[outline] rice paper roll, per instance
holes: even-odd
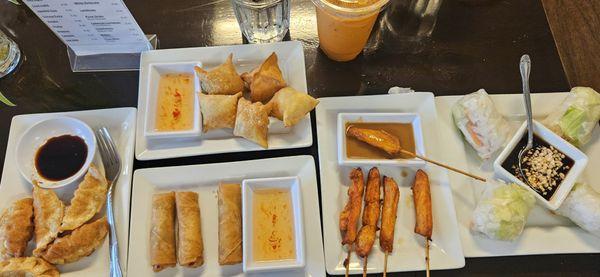
[[[580,227],[594,235],[600,237],[600,193],[596,191],[589,185],[582,183],[575,184],[575,186],[556,212],[568,218]]]
[[[571,92],[560,105],[552,111],[542,123],[554,132],[575,146],[580,147],[590,141],[594,128],[597,126],[600,119],[600,94],[593,89],[588,87],[573,87]]]
[[[230,265],[240,263],[242,262],[242,233],[241,188],[240,184],[220,184],[218,192],[219,226],[218,235],[219,233],[219,265]]]
[[[173,192],[154,194],[152,201],[152,212],[150,240],[150,250],[151,262],[154,272],[158,272],[168,267],[175,267],[177,260],[175,251],[176,247],[175,224],[175,193]]]
[[[488,159],[506,143],[510,135],[510,128],[508,123],[504,117],[498,112],[489,96],[485,90],[481,89],[473,93],[468,94],[463,97],[453,106],[452,111],[454,122],[457,127],[462,133],[465,139],[475,150],[482,159]]]
[[[511,241],[517,239],[521,234],[524,228],[528,216],[536,201],[534,194],[514,183],[506,184],[499,181],[489,180],[485,185],[485,189],[482,196],[473,213],[471,228],[474,232],[485,236],[492,239]]]
[[[176,205],[178,228],[178,261],[181,266],[188,267],[198,267],[204,264],[203,250],[203,244],[201,228],[201,217],[198,199],[198,194],[194,192],[176,192]]]

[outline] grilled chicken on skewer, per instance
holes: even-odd
[[[385,131],[372,129],[361,128],[350,125],[346,130],[346,134],[355,138],[372,146],[380,149],[386,152],[390,155],[393,156],[400,152],[401,148],[399,138]]]
[[[415,233],[422,235],[426,240],[426,275],[429,276],[430,261],[429,260],[429,243],[431,239],[433,226],[430,187],[428,176],[423,170],[418,170],[416,173],[414,182],[412,187],[415,210],[416,214]]]
[[[391,253],[393,249],[393,244],[397,211],[399,196],[399,189],[397,183],[393,180],[395,179],[385,176],[383,178],[383,189],[384,193],[383,200],[383,204],[381,216],[381,227],[379,236],[379,240],[381,249],[385,254],[383,277],[387,276],[387,260],[389,253]]]
[[[344,263],[346,270],[346,276],[348,276],[349,270],[349,260],[353,245],[356,239],[357,231],[357,223],[360,216],[362,205],[362,200],[364,188],[364,179],[362,171],[360,168],[354,168],[350,174],[351,184],[348,190],[348,199],[346,204],[340,215],[339,222],[339,226],[342,236],[342,244],[348,246],[348,255]]]
[[[428,158],[409,151],[401,147],[399,138],[383,130],[360,128],[350,125],[346,130],[346,135],[353,137],[385,152],[392,157],[395,157],[399,154],[405,155],[409,157],[414,157],[445,168],[472,178],[485,182],[486,179],[469,173],[445,164],[432,160]]]
[[[362,226],[358,234],[356,245],[356,252],[360,257],[364,258],[363,276],[366,276],[367,262],[367,258],[373,246],[377,229],[377,223],[379,220],[380,212],[380,191],[381,181],[379,171],[375,166],[369,172],[368,176],[367,187],[365,191],[365,201],[363,215]]]

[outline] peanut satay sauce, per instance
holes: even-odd
[[[350,125],[361,128],[385,131],[399,138],[402,149],[415,153],[415,142],[413,134],[413,128],[411,124],[407,123],[384,123],[362,122],[347,122],[345,128],[346,130]],[[346,152],[348,158],[363,159],[408,159],[413,157],[402,154],[398,154],[395,156],[391,156],[387,153],[379,149],[360,141],[355,138],[347,136],[346,143]]]
[[[293,215],[291,194],[289,190],[279,189],[258,189],[253,191],[253,210],[252,214],[253,226],[252,240],[253,252],[253,257],[255,261],[273,261],[295,259],[296,253],[294,227],[294,219]]]

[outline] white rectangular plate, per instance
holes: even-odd
[[[343,262],[347,255],[341,244],[341,236],[338,225],[339,214],[346,202],[349,179],[348,175],[352,167],[345,167],[338,165],[336,139],[337,114],[342,112],[405,113],[416,113],[420,115],[423,126],[423,135],[426,153],[437,154],[437,134],[435,129],[436,113],[433,93],[409,93],[411,94],[344,97],[320,98],[320,103],[316,110],[321,181],[322,210],[324,229],[324,239],[327,273],[338,275],[346,273]],[[443,269],[462,268],[465,263],[458,234],[456,216],[454,212],[451,192],[446,171],[437,167],[425,166],[424,169],[430,176],[433,213],[433,230],[431,254],[431,269]],[[413,232],[415,223],[412,193],[410,187],[414,178],[415,169],[373,164],[373,166],[378,166],[382,175],[393,177],[400,186],[400,196],[394,241],[394,250],[388,258],[388,272],[425,270],[425,240]],[[383,272],[384,253],[379,249],[379,241],[377,240],[368,259],[368,273]],[[350,273],[362,273],[363,261],[352,253],[350,264]],[[362,167],[366,179],[369,167]],[[430,158],[438,158],[434,155],[430,154]]]
[[[261,273],[261,276],[313,276],[318,277],[325,276],[317,187],[316,172],[313,158],[309,156],[294,156],[290,157],[224,163],[144,169],[138,170],[134,173],[131,224],[131,242],[128,262],[131,272],[136,272],[136,276],[246,276],[242,270],[242,264],[223,266],[218,265],[218,216],[217,189],[220,182],[241,182],[245,179],[273,177],[296,176],[300,178],[305,236],[306,266],[301,269],[271,273]],[[199,193],[199,198],[201,214],[205,264],[201,267],[196,269],[190,269],[179,266],[166,269],[158,273],[153,273],[150,258],[149,238],[151,225],[151,215],[152,195],[157,191],[185,190]]]
[[[252,70],[259,65],[273,52],[277,54],[281,70],[288,85],[301,92],[306,92],[307,88],[303,48],[301,43],[296,41],[265,44],[254,44],[176,49],[159,50],[144,52],[141,57],[138,108],[140,115],[145,115],[147,108],[149,66],[154,63],[200,62],[209,69],[224,62],[229,54],[233,53],[234,63],[239,74]],[[150,160],[191,156],[235,152],[266,150],[252,142],[242,138],[233,136],[230,130],[218,130],[204,134],[199,138],[183,140],[179,139],[155,141],[151,141],[144,137],[144,116],[139,116],[136,137],[137,141],[135,151],[137,160]],[[312,133],[309,114],[288,132],[269,131],[269,150],[307,147],[312,145]],[[272,123],[273,129],[280,128],[282,124],[276,124]]]
[[[94,130],[101,126],[106,126],[115,142],[123,163],[123,170],[115,186],[114,210],[122,269],[126,273],[129,227],[129,216],[132,170],[133,172],[134,146],[134,139],[136,112],[136,108],[117,108],[109,109],[54,113],[19,115],[12,118],[2,177],[0,185],[0,206],[2,210],[20,197],[31,196],[32,185],[22,178],[15,163],[15,152],[17,141],[26,130],[31,126],[42,120],[54,117],[65,116],[76,118],[85,122]],[[102,247],[97,250],[91,255],[71,264],[58,266],[61,276],[109,276],[109,253],[107,236]],[[103,167],[100,156],[97,152],[93,162],[103,171]]]
[[[459,226],[459,230],[464,251],[465,257],[483,257],[525,255],[568,253],[600,253],[600,238],[595,237],[575,225],[566,218],[553,214],[542,206],[536,205],[529,216],[526,226],[520,238],[513,242],[508,242],[493,240],[471,233],[469,229],[472,213],[483,190],[484,184],[456,174],[451,174],[450,179]],[[438,127],[440,134],[444,139],[444,160],[448,163],[459,168],[464,168],[475,174],[488,179],[494,175],[492,165],[495,155],[488,162],[483,162],[469,144],[465,143],[459,130],[454,125],[451,113],[452,106],[459,100],[460,96],[436,97],[436,103],[439,115]],[[498,111],[508,119],[514,132],[525,119],[525,113],[522,94],[506,94],[502,95],[490,95]],[[589,157],[588,164],[580,179],[600,191],[600,172],[594,169],[600,168],[600,131],[596,128],[591,142],[582,149]],[[533,115],[536,120],[543,119],[564,100],[567,93],[538,93],[531,95]]]

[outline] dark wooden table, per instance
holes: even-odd
[[[341,63],[330,61],[318,48],[314,8],[310,0],[293,0],[290,39],[301,41],[304,45],[309,93],[316,97],[386,93],[390,86],[410,87],[419,91],[431,91],[438,95],[466,94],[482,87],[491,93],[520,93],[518,61],[521,54],[528,53],[532,58],[531,88],[535,92],[568,91],[573,84],[568,80],[589,80],[591,76],[599,76],[598,60],[592,61],[597,66],[582,66],[577,61],[569,60],[569,55],[592,58],[597,57],[599,52],[587,53],[587,48],[579,45],[590,45],[591,52],[598,44],[598,3],[588,5],[589,14],[576,22],[591,22],[586,30],[590,34],[581,34],[579,43],[572,42],[565,48],[558,51],[541,2],[532,0],[461,0],[444,1],[440,10],[436,28],[430,38],[418,41],[410,41],[389,30],[404,16],[397,10],[401,0],[394,0],[388,11],[388,25],[381,23],[377,29],[379,39],[372,41],[370,52],[351,62]],[[0,28],[14,37],[24,54],[23,62],[15,73],[0,80],[0,90],[15,103],[16,107],[0,106],[0,163],[7,162],[4,157],[11,117],[18,114],[137,106],[138,72],[71,73],[65,47],[28,8],[0,1]],[[239,44],[243,41],[228,0],[183,1],[140,0],[125,1],[145,32],[158,34],[161,48],[193,47],[215,45]],[[553,275],[600,276],[600,255],[579,254],[467,259],[465,268],[457,270],[433,272],[437,275],[460,276],[501,275],[533,276]],[[317,145],[308,148],[250,153],[228,154],[144,162],[136,161],[135,168],[205,163],[305,154],[317,155]],[[554,32],[572,36],[578,30],[576,26],[562,27],[558,22],[571,20],[556,18],[564,13],[560,1],[544,0]],[[569,44],[568,39],[562,36],[560,45]],[[594,38],[596,43],[585,42],[585,37]],[[420,272],[401,275],[424,275]]]

